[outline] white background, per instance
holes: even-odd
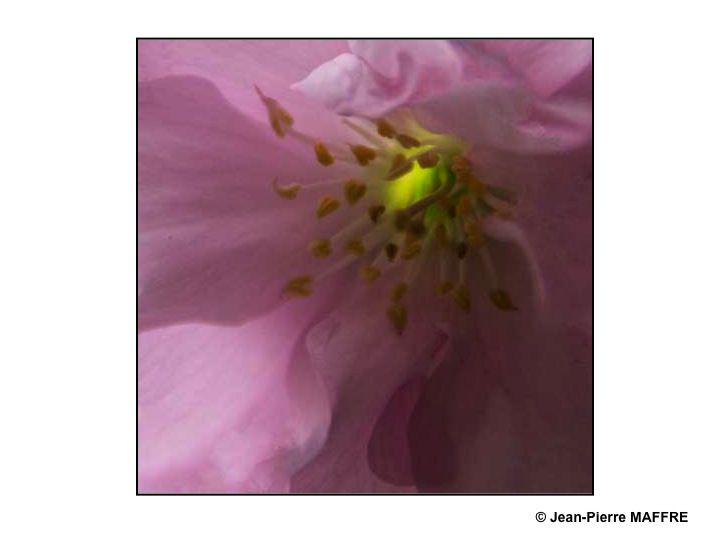
[[[425,538],[604,537],[717,538],[717,499],[718,275],[720,184],[716,18],[698,2],[686,1],[669,8],[653,3],[520,2],[395,2],[379,1],[271,3],[147,1],[139,2],[29,2],[4,7],[0,29],[2,47],[0,247],[0,471],[0,538],[343,538]],[[135,36],[346,36],[594,36],[595,46],[595,497],[135,497]],[[690,524],[536,524],[534,515],[538,512],[688,510]]]

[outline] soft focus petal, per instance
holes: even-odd
[[[172,75],[195,75],[212,81],[231,104],[254,119],[262,121],[265,113],[259,102],[253,86],[257,84],[271,96],[282,101],[288,110],[300,119],[308,106],[307,117],[311,119],[314,112],[311,105],[295,92],[289,90],[290,85],[304,76],[316,66],[348,50],[347,42],[343,40],[225,40],[161,39],[157,40],[140,40],[138,46],[138,69],[140,81]]]
[[[445,335],[428,320],[415,318],[402,337],[396,336],[384,315],[384,304],[382,300],[374,301],[373,294],[360,291],[367,301],[351,302],[313,329],[308,337],[308,346],[313,364],[324,382],[333,405],[333,416],[328,438],[320,454],[293,477],[292,492],[391,492],[413,490],[413,486],[399,487],[381,480],[376,473],[388,469],[377,462],[371,470],[368,460],[368,447],[375,425],[398,388],[426,372],[435,360],[435,354],[445,341]],[[372,452],[371,459],[384,459],[383,453]]]
[[[196,324],[187,324],[141,333],[139,340],[139,484],[141,492],[258,492],[287,490],[290,475],[317,451],[325,436],[329,414],[321,383],[307,367],[304,334],[317,304],[290,304],[268,316],[239,327],[224,327]]]
[[[278,304],[282,286],[302,262],[312,263],[305,250],[307,243],[326,228],[338,226],[331,220],[318,224],[314,211],[317,195],[302,191],[296,200],[281,199],[273,191],[270,181],[277,176],[281,183],[325,179],[327,174],[312,158],[311,151],[290,141],[275,139],[270,129],[236,112],[211,83],[194,77],[171,77],[142,84],[139,90],[139,307],[141,328],[185,320],[238,322]]]
[[[371,116],[380,116],[403,104],[416,102],[422,99],[445,91],[461,81],[463,70],[462,57],[451,44],[442,40],[360,40],[351,42],[351,53],[344,54],[318,67],[303,80],[293,87],[320,101],[333,110],[341,114],[357,114]]]
[[[536,493],[587,492],[591,491],[592,437],[590,343],[588,338],[566,327],[536,322],[531,316],[516,315],[499,324],[481,324],[474,335],[459,336],[450,344],[440,365],[427,384],[410,421],[409,438],[415,478],[421,491],[435,492]]]
[[[485,63],[494,60],[512,74],[522,81],[534,92],[543,97],[550,97],[587,70],[592,61],[592,40],[583,39],[542,39],[520,40],[508,39],[510,40],[455,40],[457,45],[470,53],[477,62]]]

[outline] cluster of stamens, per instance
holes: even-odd
[[[393,282],[388,292],[389,303],[385,313],[396,332],[401,335],[408,323],[407,298],[415,284],[420,265],[430,257],[439,263],[439,276],[435,288],[437,294],[449,297],[460,310],[468,313],[472,307],[471,293],[467,283],[467,258],[473,250],[477,255],[487,280],[488,299],[500,310],[511,311],[516,309],[507,291],[502,288],[483,231],[483,221],[489,217],[512,219],[516,199],[511,191],[482,182],[475,175],[472,164],[463,154],[464,146],[456,137],[429,132],[407,115],[392,119],[343,119],[344,124],[363,139],[363,143],[352,142],[344,146],[326,143],[297,130],[292,116],[275,100],[266,96],[258,88],[258,93],[267,110],[271,127],[278,137],[293,137],[311,146],[320,165],[329,168],[339,161],[357,167],[355,176],[318,184],[281,183],[275,178],[272,185],[278,196],[288,200],[295,200],[303,190],[330,190],[317,196],[316,219],[322,220],[344,207],[354,209],[361,208],[359,215],[332,237],[314,239],[307,247],[309,256],[319,259],[331,259],[340,252],[343,263],[357,263],[358,277],[370,285],[384,275],[397,275],[396,269],[403,268],[402,276]],[[282,288],[287,297],[306,297],[312,294],[314,285],[330,273],[332,269],[320,275],[303,274],[292,277]]]

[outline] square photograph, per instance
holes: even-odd
[[[137,494],[593,494],[593,39],[137,39]]]

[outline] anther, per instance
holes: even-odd
[[[353,179],[349,179],[344,185],[344,191],[345,197],[347,201],[350,205],[353,205],[364,196],[367,190],[366,184]]]
[[[357,161],[360,166],[365,166],[371,161],[377,157],[376,151],[369,147],[362,145],[350,145],[350,148]]]
[[[310,243],[309,248],[310,253],[315,257],[320,258],[326,258],[332,254],[332,249],[331,242],[325,238],[321,240],[316,240]]]
[[[468,245],[464,242],[459,242],[456,248],[457,257],[462,260],[463,259],[464,259],[466,255],[468,250]]]
[[[393,287],[390,292],[390,297],[391,301],[397,303],[401,301],[404,297],[408,289],[408,285],[404,282],[400,282]]]
[[[375,205],[368,208],[368,215],[373,223],[377,224],[379,219],[384,213],[386,209],[384,205]]]
[[[386,309],[386,314],[397,334],[401,336],[407,324],[407,309],[401,304],[397,303],[393,303]]]
[[[403,134],[397,134],[395,138],[404,148],[408,149],[422,146],[418,140],[411,136]]]
[[[410,222],[411,217],[406,211],[402,210],[398,210],[395,214],[394,219],[394,226],[398,231],[402,231],[406,230]]]
[[[407,233],[411,236],[416,239],[422,238],[426,234],[427,230],[424,224],[422,217],[416,219],[412,219],[408,224],[407,229]]]
[[[285,136],[287,129],[293,125],[294,121],[293,117],[282,107],[279,104],[275,99],[265,96],[257,86],[254,87],[258,95],[265,106],[268,113],[268,118],[272,128],[277,135],[281,138]]]
[[[283,292],[290,297],[306,297],[311,295],[313,291],[312,288],[312,277],[309,275],[302,275],[297,277],[290,279],[283,288]]]
[[[396,154],[390,169],[388,173],[385,178],[386,181],[392,181],[397,179],[403,176],[411,170],[414,164],[414,162],[408,160],[404,155],[400,154]]]
[[[444,281],[438,285],[436,289],[436,290],[440,295],[444,295],[451,291],[452,290],[454,286],[452,282],[448,281]]]
[[[435,227],[434,232],[436,241],[441,245],[446,245],[448,236],[447,229],[444,224],[440,224]]]
[[[400,256],[405,260],[409,260],[414,258],[420,253],[422,249],[422,245],[416,242],[405,245],[403,252]]]
[[[316,209],[316,214],[319,219],[325,217],[330,214],[336,210],[340,207],[340,202],[336,199],[330,196],[326,196],[321,198],[318,202]]]
[[[292,200],[296,198],[301,188],[301,184],[294,183],[288,184],[284,186],[279,185],[276,177],[272,183],[273,189],[280,197],[285,199]]]
[[[363,243],[361,239],[350,239],[345,243],[344,248],[346,252],[359,256],[364,255],[366,251]]]
[[[316,157],[319,163],[324,166],[329,166],[334,163],[334,159],[325,145],[321,142],[316,142],[314,146]]]
[[[471,301],[469,289],[466,285],[460,284],[454,289],[452,293],[452,297],[454,301],[461,309],[465,311],[469,311],[471,306]]]
[[[359,270],[359,274],[362,279],[369,283],[373,282],[378,279],[382,272],[377,267],[370,265],[364,266]]]
[[[421,168],[431,168],[436,166],[439,161],[439,154],[436,152],[431,150],[423,153],[417,157],[417,161]]]
[[[485,195],[485,187],[483,183],[471,177],[468,182],[468,186],[473,193],[478,196],[481,197]]]
[[[466,215],[470,213],[472,209],[472,199],[467,195],[463,195],[458,202],[457,209],[460,215]]]
[[[388,138],[392,138],[395,136],[396,132],[392,125],[384,119],[379,119],[376,124],[377,126],[377,132],[382,136]]]
[[[512,302],[508,292],[502,289],[495,289],[490,292],[489,296],[493,304],[499,309],[503,311],[517,311],[518,309]]]
[[[457,175],[465,175],[470,173],[472,169],[471,162],[465,157],[461,155],[457,155],[453,159],[450,167],[453,173]]]
[[[399,250],[399,247],[395,244],[391,242],[387,244],[386,244],[384,248],[385,253],[387,257],[390,262],[393,262],[397,255]]]

